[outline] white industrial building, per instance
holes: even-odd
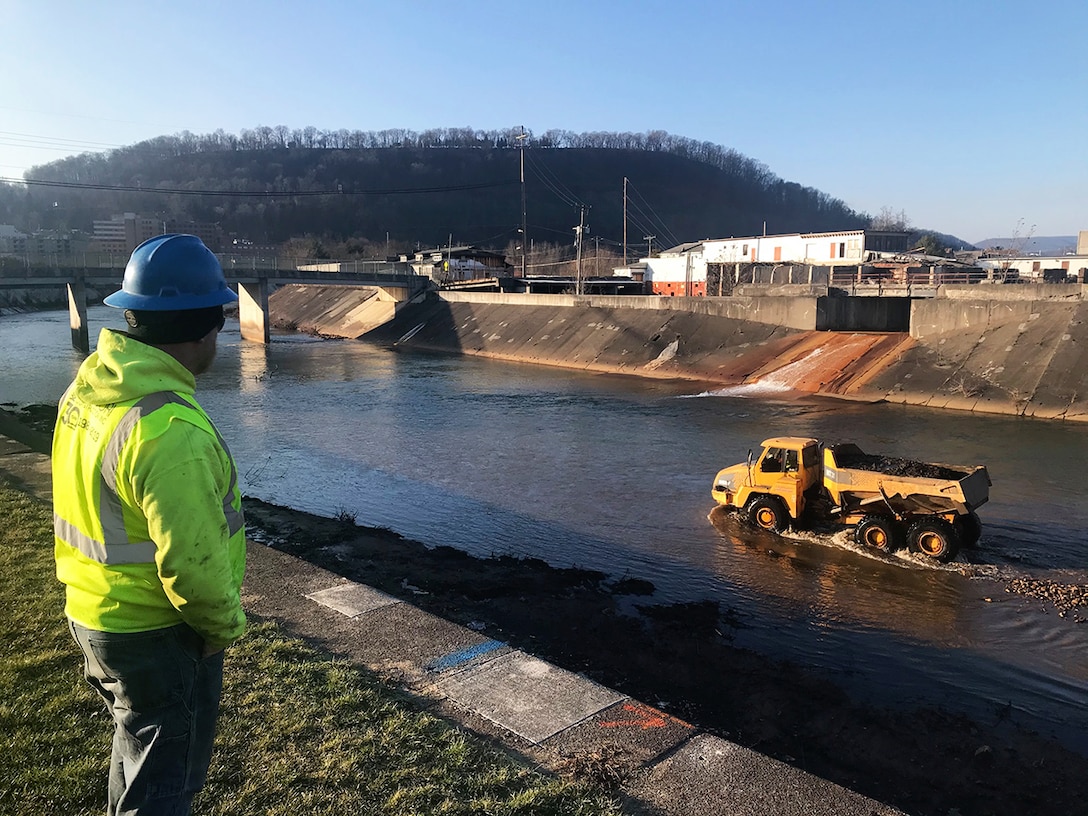
[[[1088,283],[1088,254],[1072,254],[1061,256],[985,257],[978,260],[978,265],[988,270],[993,279],[1008,282],[1019,280],[1056,283],[1073,282]]]
[[[1075,252],[1067,252],[1061,255],[1019,254],[1004,252],[983,253],[975,262],[987,271],[992,279],[1004,282],[1020,281],[1062,283],[1069,282],[1088,283],[1088,230],[1079,231]]]
[[[851,231],[750,236],[741,238],[713,239],[684,244],[662,251],[658,256],[640,259],[638,263],[615,273],[643,278],[654,295],[673,296],[707,296],[708,271],[711,266],[736,268],[740,264],[819,266],[823,267],[843,265],[856,266],[872,259],[876,253],[899,253],[908,250],[909,233],[894,231],[852,230]]]

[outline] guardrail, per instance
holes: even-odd
[[[957,285],[976,284],[989,280],[989,271],[977,268],[961,269],[950,269],[938,267],[921,267],[896,270],[877,267],[864,267],[860,270],[856,267],[841,267],[833,270],[830,279],[830,285],[839,288],[874,286],[895,287],[916,286],[930,288],[945,285]]]

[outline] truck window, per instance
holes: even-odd
[[[810,445],[803,448],[802,453],[802,463],[804,468],[807,469],[815,466],[818,462],[818,446],[814,445]]]
[[[783,472],[783,458],[784,450],[777,448],[768,448],[761,464],[761,471],[766,472]]]
[[[798,451],[794,450],[785,450],[785,472],[798,472]]]

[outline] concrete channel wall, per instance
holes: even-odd
[[[442,293],[441,299],[449,303],[500,305],[524,307],[575,307],[646,312],[675,312],[747,320],[801,330],[815,329],[816,323],[815,299],[806,289],[802,292],[798,286],[799,294],[768,297],[738,296],[723,298],[648,296],[595,296],[512,294],[476,292],[456,292]]]
[[[895,364],[875,377],[870,387],[885,390],[885,399],[947,408],[1017,414],[1047,418],[1088,420],[1088,327],[1083,285],[1027,285],[948,288],[937,298],[912,302],[911,335],[917,342]]]
[[[390,345],[597,371],[696,381],[710,386],[763,384],[838,397],[1050,418],[1088,420],[1088,330],[1083,287],[1076,285],[987,286],[942,287],[934,298],[838,298],[813,291],[763,296],[752,294],[721,298],[619,297],[482,293],[447,293],[382,311],[358,311],[373,295],[337,287],[284,287],[270,296],[273,324],[291,325],[316,334],[361,338]]]

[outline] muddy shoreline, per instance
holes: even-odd
[[[730,638],[737,624],[729,609],[710,603],[654,605],[648,600],[653,586],[634,577],[615,582],[594,571],[552,568],[537,559],[477,558],[450,548],[429,548],[388,531],[357,527],[351,518],[327,519],[247,498],[245,509],[253,537],[346,577],[373,586],[432,613],[477,630],[662,709],[705,730],[920,816],[1082,813],[1088,797],[1088,759],[1049,738],[1013,727],[998,708],[989,721],[973,721],[951,709],[932,708],[892,710],[858,704],[825,676],[733,646]]]

